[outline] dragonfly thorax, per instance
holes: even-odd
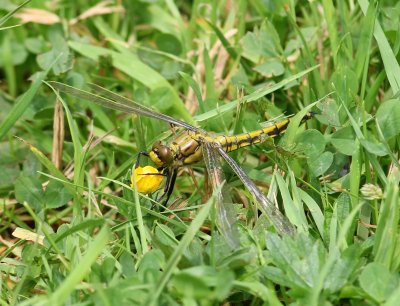
[[[152,161],[158,166],[156,167],[163,167],[161,168],[167,167],[171,165],[173,161],[173,153],[169,147],[161,142],[162,141],[158,141],[153,144],[152,149],[149,153],[149,156]]]

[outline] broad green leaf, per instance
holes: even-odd
[[[182,52],[182,46],[180,42],[176,37],[176,36],[170,34],[158,33],[155,38],[155,42],[159,50],[176,55],[180,55]]]
[[[153,250],[148,251],[150,252],[145,253],[138,264],[138,266],[137,270],[140,276],[144,279],[145,279],[147,274],[159,275],[161,270],[164,269],[165,265],[165,257],[163,253],[162,253],[160,249],[155,249]]]
[[[365,149],[369,152],[375,155],[380,156],[384,156],[388,154],[386,147],[382,143],[374,142],[365,139],[361,139],[360,142]]]
[[[332,126],[336,127],[340,127],[341,123],[339,114],[340,114],[338,105],[335,100],[329,98],[324,101],[318,104],[317,106],[320,110],[320,114],[317,115],[317,117],[321,123]]]
[[[400,99],[392,99],[382,103],[377,111],[376,118],[383,134],[386,139],[389,139],[399,134],[400,132]]]
[[[56,208],[60,207],[64,205],[70,200],[72,199],[73,195],[66,189],[62,183],[55,181],[50,181],[50,182],[46,187],[46,189],[44,193],[44,198],[43,200],[46,204],[46,208]]]
[[[350,212],[350,208],[351,206],[350,201],[350,197],[349,195],[345,193],[341,193],[335,202],[335,204],[337,211],[337,217],[339,224],[340,224],[344,223],[347,217],[349,216]]]
[[[234,284],[235,279],[235,275],[231,270],[227,269],[222,269],[220,270],[219,270],[216,278],[215,293],[219,301],[222,301],[228,297],[231,291]]]
[[[127,251],[124,251],[120,257],[119,258],[119,262],[121,266],[123,275],[129,278],[134,276],[135,274],[136,276],[136,270],[135,265],[136,261],[134,255]]]
[[[13,40],[10,44],[11,54],[12,56],[10,57],[14,66],[19,65],[20,65],[25,62],[28,55],[28,53],[24,45],[14,41]],[[0,55],[1,53],[0,60],[0,67],[4,67],[4,57],[2,56],[4,53],[4,47],[2,43],[0,46]]]
[[[286,276],[288,282],[293,284],[293,289],[304,290],[310,288],[314,285],[314,279],[319,269],[320,263],[320,258],[319,251],[320,247],[317,242],[313,242],[310,238],[305,235],[298,235],[294,238],[288,237],[281,238],[277,235],[272,233],[267,235],[267,246],[273,260],[274,265],[282,271]],[[281,278],[283,276],[279,273]],[[276,280],[271,277],[271,279]]]
[[[5,188],[10,188],[10,189],[14,188],[14,183],[20,174],[20,169],[18,165],[12,165],[2,164],[0,161],[0,169],[1,167],[0,176],[0,189]]]
[[[324,288],[330,292],[328,293],[333,293],[343,288],[346,284],[351,282],[351,278],[362,261],[360,255],[361,257],[362,249],[357,245],[355,244],[345,250],[332,266],[332,269],[325,280],[324,284]]]
[[[380,303],[385,301],[396,288],[399,284],[399,279],[398,275],[389,271],[385,265],[376,262],[372,262],[365,267],[359,277],[359,281],[362,289],[370,296],[376,301]]]
[[[354,154],[356,149],[355,140],[355,135],[353,130],[349,125],[348,127],[342,128],[336,131],[332,136],[330,140],[333,146],[341,153],[350,156]]]
[[[258,72],[262,75],[268,78],[274,77],[275,76],[279,76],[285,73],[285,68],[281,62],[276,60],[271,60],[259,65],[258,65],[253,69]]]
[[[309,129],[297,135],[295,139],[296,144],[296,149],[310,159],[314,159],[320,156],[324,150],[326,141],[323,135],[317,130],[313,129]]]
[[[282,49],[280,45],[279,36],[276,31],[273,25],[269,22],[265,22],[261,25],[260,29],[256,29],[252,32],[248,32],[241,41],[243,52],[241,55],[255,63],[259,63],[261,59],[264,59],[274,57],[278,57],[282,53]]]
[[[73,54],[69,50],[68,46],[65,44],[52,49],[45,53],[38,55],[37,60],[39,66],[43,69],[45,69],[61,54],[60,60],[52,67],[54,75],[59,75],[68,71],[73,67]]]
[[[333,160],[333,153],[328,151],[325,151],[327,152],[323,152],[320,156],[308,160],[308,164],[311,170],[314,174],[315,176],[319,176],[324,174],[329,168],[332,164]]]
[[[46,42],[43,38],[35,37],[30,37],[25,40],[25,45],[28,50],[32,53],[34,54],[38,54],[43,53],[46,49]]]
[[[15,196],[19,203],[27,202],[32,208],[34,208],[35,212],[38,212],[45,208],[45,203],[43,197],[44,194],[40,180],[36,177],[30,176],[22,176],[17,179],[15,183]]]
[[[209,288],[209,285],[203,277],[199,276],[189,273],[182,272],[174,276],[172,282],[177,289],[182,294],[186,297],[196,299],[203,299],[208,298],[211,294],[211,288]]]

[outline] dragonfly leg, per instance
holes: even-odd
[[[177,176],[177,170],[175,169],[173,169],[171,177],[167,190],[166,194],[166,198],[164,202],[164,205],[166,205],[173,191]]]
[[[175,183],[177,175],[177,171],[176,169],[172,169],[172,171],[168,169],[167,169],[165,173],[164,173],[167,178],[166,184],[165,185],[163,194],[162,194],[158,200],[159,201],[165,197],[165,199],[163,202],[164,207],[167,203],[172,193]]]
[[[138,155],[138,156],[135,163],[135,170],[140,164],[140,157],[143,156],[149,157],[149,153],[144,151],[143,152],[139,152]]]

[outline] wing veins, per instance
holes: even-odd
[[[116,94],[106,89],[94,84],[88,84],[92,89],[101,93],[101,95],[94,94],[59,82],[50,81],[49,84],[60,91],[73,96],[77,98],[86,100],[107,108],[129,113],[133,113],[168,122],[174,125],[179,126],[194,131],[200,131],[200,129],[180,120],[174,118],[164,114],[162,114],[122,96]]]
[[[218,224],[222,233],[227,240],[229,245],[234,249],[239,245],[238,237],[239,237],[235,223],[236,219],[235,213],[232,205],[232,201],[226,188],[226,180],[221,165],[220,165],[218,152],[215,148],[216,143],[207,142],[202,143],[203,149],[203,156],[209,177],[212,184],[213,190],[216,195],[217,199]]]
[[[222,156],[232,169],[249,191],[252,195],[255,200],[259,203],[271,222],[272,222],[277,231],[282,235],[293,235],[295,231],[294,227],[289,221],[275,206],[259,189],[252,180],[248,177],[240,166],[220,147],[218,147],[219,154]]]

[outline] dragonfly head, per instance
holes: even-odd
[[[158,141],[153,144],[152,149],[149,153],[150,159],[159,167],[167,167],[171,165],[173,161],[173,154],[168,146],[164,144],[160,141]]]

